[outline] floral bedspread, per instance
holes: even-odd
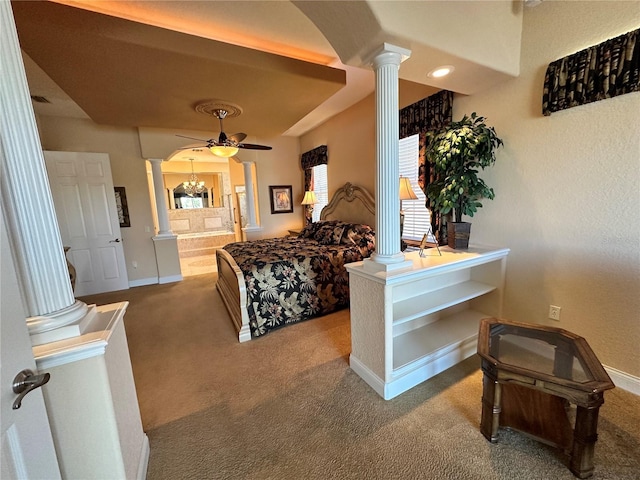
[[[348,306],[349,300],[348,273],[344,264],[359,261],[373,253],[373,244],[364,247],[350,242],[334,244],[324,244],[313,238],[304,238],[304,230],[300,237],[285,237],[246,242],[239,242],[226,245],[224,249],[231,254],[244,275],[247,292],[247,307],[252,337],[261,336],[278,327],[323,315]]]

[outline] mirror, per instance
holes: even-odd
[[[219,172],[217,173],[196,173],[199,181],[204,181],[204,190],[199,194],[190,197],[185,191],[182,183],[189,178],[185,174],[171,173],[164,173],[163,175],[165,184],[169,198],[169,209],[176,209],[220,208],[225,207],[225,198],[224,191],[225,179],[228,183],[228,174]]]
[[[184,209],[209,208],[209,194],[205,185],[205,188],[200,194],[188,195],[185,191],[183,184],[180,184],[173,189],[173,205],[175,209]]]

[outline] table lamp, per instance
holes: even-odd
[[[306,218],[311,218],[311,223],[313,223],[312,217],[313,209],[314,204],[318,203],[317,197],[314,191],[306,191],[302,200],[301,205],[305,205],[307,207],[308,215]]]
[[[406,244],[402,240],[404,221],[404,212],[402,208],[402,200],[414,200],[418,198],[414,192],[411,186],[410,179],[407,177],[400,176],[399,183],[400,212],[400,229],[401,251],[404,251],[406,248]]]

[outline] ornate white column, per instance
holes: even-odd
[[[162,284],[180,281],[183,279],[181,271],[179,254],[177,240],[177,236],[171,231],[169,220],[167,207],[164,198],[165,190],[161,167],[163,159],[148,159],[151,165],[154,190],[154,194],[158,224],[158,232],[152,239],[154,246],[156,257],[156,264],[158,271],[158,283]]]
[[[164,200],[165,190],[161,167],[163,160],[161,159],[148,159],[152,168],[152,174],[157,215],[158,219],[158,236],[173,235],[170,226],[166,204]]]
[[[7,224],[12,255],[19,281],[19,286],[26,303],[27,323],[34,344],[80,335],[78,323],[87,315],[87,305],[74,298],[47,175],[15,27],[10,7],[0,9],[0,56],[2,60],[2,80],[0,84],[0,106],[3,126],[0,130],[0,154],[2,210]]]
[[[248,223],[246,228],[253,228],[258,227],[255,209],[254,184],[253,180],[252,167],[255,162],[242,162],[244,171],[245,189],[246,199],[247,205]]]
[[[255,232],[259,232],[262,228],[257,224],[257,220],[255,208],[254,185],[252,167],[254,162],[243,161],[242,163],[244,171],[245,190],[248,220],[247,226],[243,228],[247,240],[252,240],[256,239]]]
[[[411,51],[385,43],[372,57],[371,63],[375,73],[376,124],[376,251],[365,263],[365,268],[374,271],[388,271],[406,268],[413,263],[405,261],[404,255],[400,250],[399,154],[398,72],[400,63],[410,55]]]

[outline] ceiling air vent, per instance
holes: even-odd
[[[45,103],[49,104],[51,103],[47,98],[43,96],[31,95],[31,99],[35,102],[40,103]]]

